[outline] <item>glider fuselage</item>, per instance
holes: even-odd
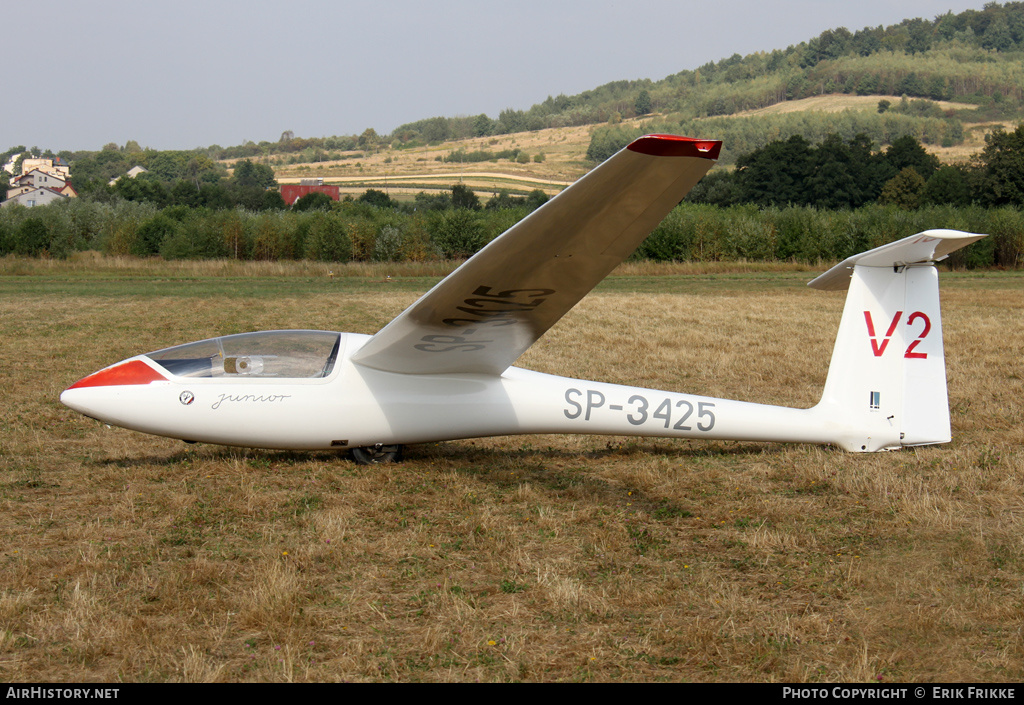
[[[239,372],[217,377],[176,376],[144,354],[102,371],[65,391],[60,400],[75,410],[109,424],[142,432],[190,441],[249,447],[315,450],[417,443],[486,436],[553,433],[835,443],[853,450],[870,450],[899,445],[898,432],[882,418],[870,438],[844,436],[841,429],[814,409],[796,409],[562,377],[511,367],[500,376],[465,373],[410,375],[377,370],[352,363],[351,358],[371,336],[340,333],[338,356],[327,376],[305,379],[250,376]],[[116,375],[117,370],[135,367],[135,374]]]

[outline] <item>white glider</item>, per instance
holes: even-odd
[[[869,452],[951,440],[935,261],[985,236],[949,230],[927,231],[849,258],[809,283],[817,289],[849,289],[822,400],[811,409],[795,409],[553,376],[510,366],[549,328],[629,255],[713,165],[722,143],[667,135],[650,135],[638,139],[497,238],[373,336],[321,331],[270,331],[224,336],[135,356],[87,376],[61,393],[62,403],[103,423],[191,442],[282,449],[348,449],[360,463],[394,461],[405,444],[511,434],[572,433],[820,443]]]

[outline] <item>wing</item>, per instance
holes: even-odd
[[[501,374],[574,305],[626,258],[709,170],[720,152],[721,142],[666,135],[640,137],[484,247],[371,338],[351,359],[357,364],[387,371],[412,374],[463,373]]]

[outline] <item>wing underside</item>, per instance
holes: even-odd
[[[483,248],[370,339],[351,359],[357,364],[386,371],[411,374],[466,373],[500,374],[637,247],[708,171],[720,152],[721,142],[664,135],[651,135],[639,138]]]

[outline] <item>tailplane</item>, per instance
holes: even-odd
[[[815,409],[836,425],[837,443],[850,451],[868,452],[910,446],[947,442],[951,439],[936,262],[952,252],[986,236],[952,230],[930,230],[851,257],[810,282],[808,286],[826,290],[849,289],[822,399]]]

